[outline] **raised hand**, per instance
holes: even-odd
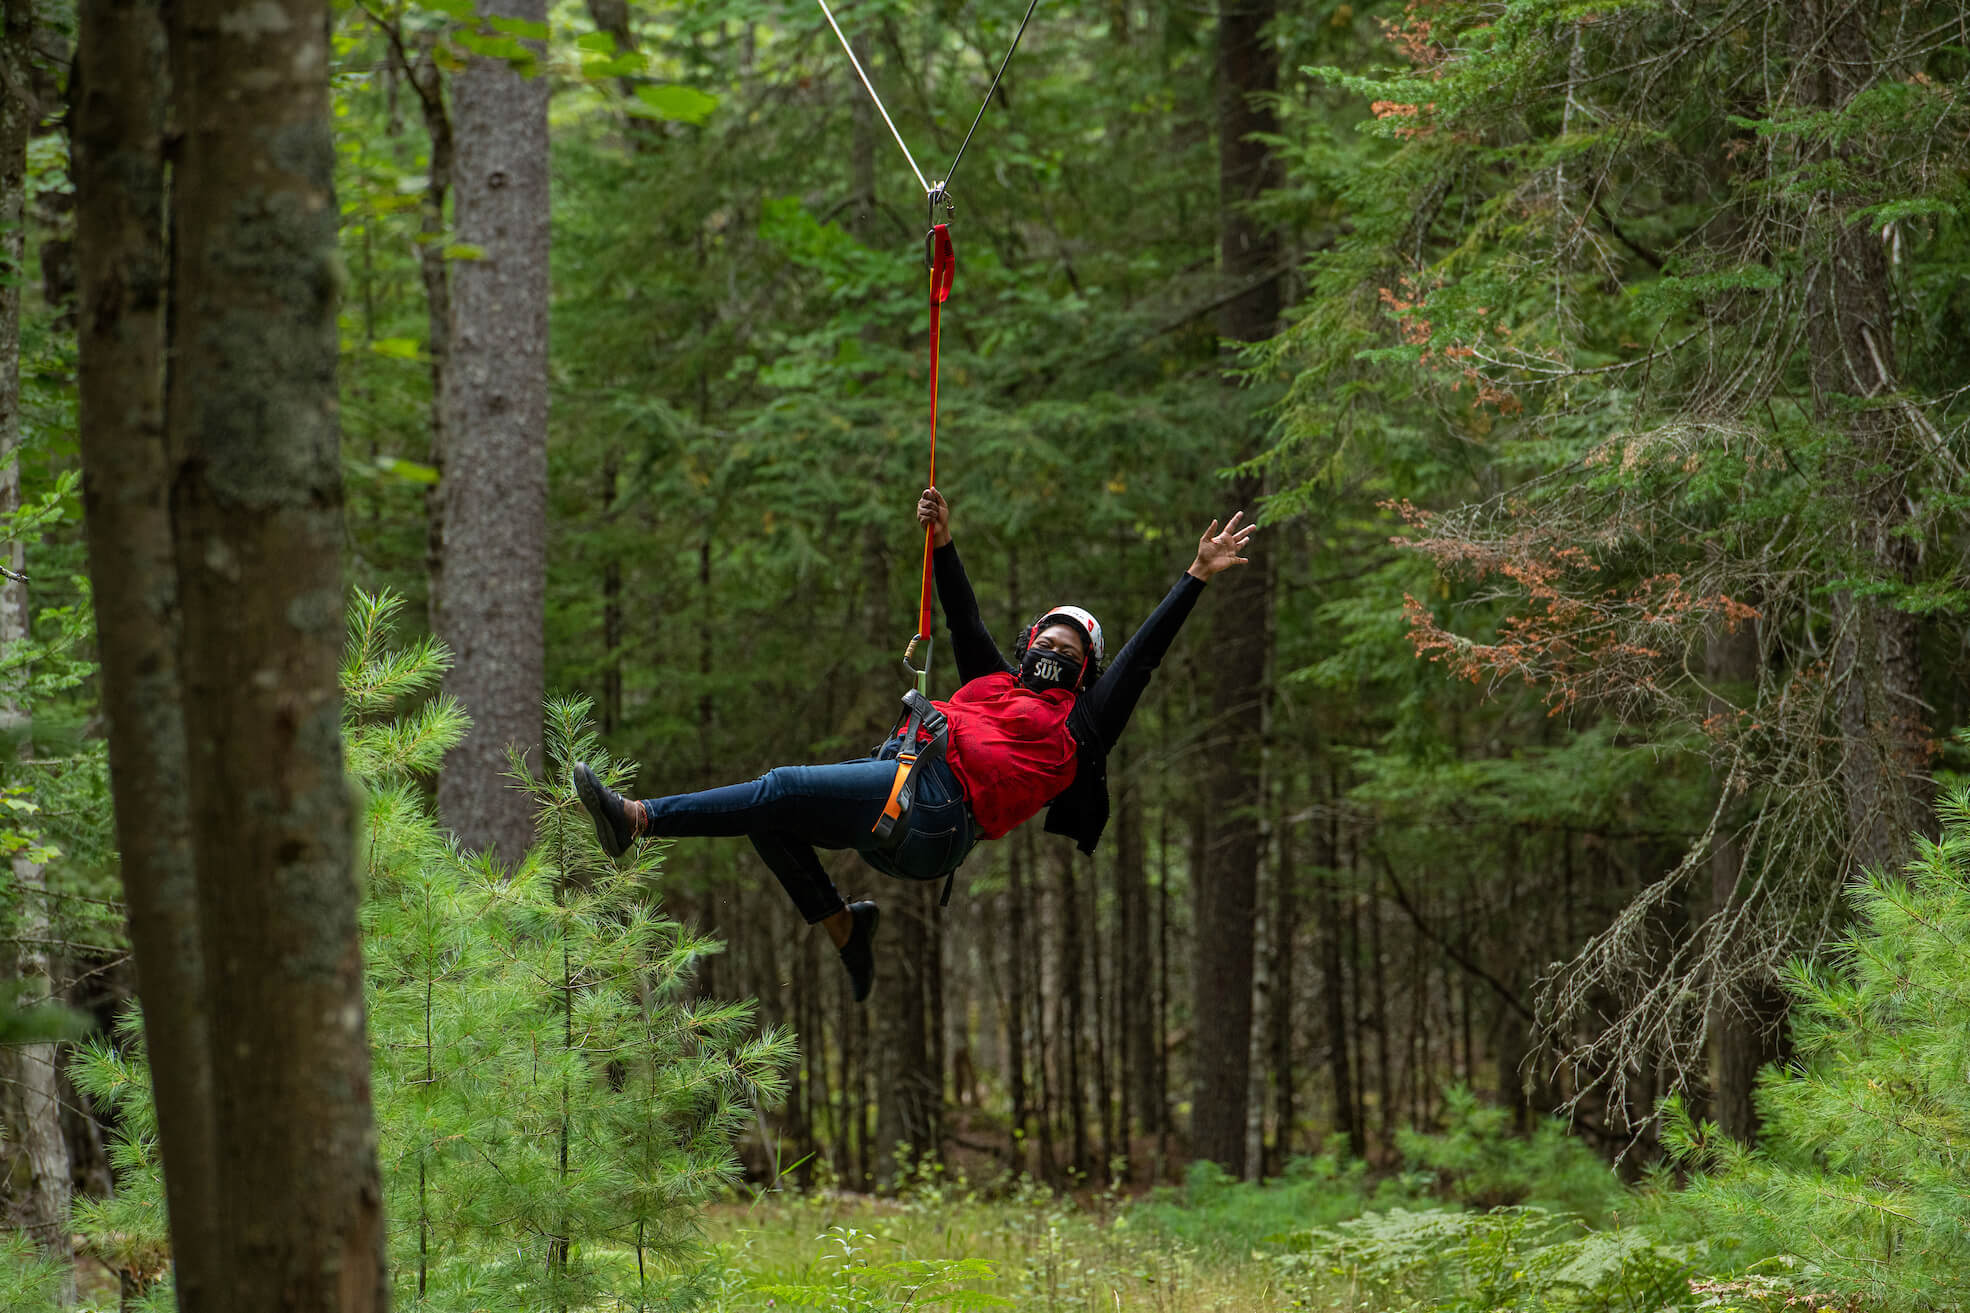
[[[1215,518],[1200,538],[1196,557],[1187,572],[1200,579],[1206,580],[1232,566],[1247,564],[1248,560],[1242,553],[1248,541],[1258,526],[1251,524],[1240,527],[1243,511],[1234,514],[1221,531]]]
[[[942,495],[934,486],[923,490],[916,508],[917,519],[920,525],[934,529],[934,545],[940,547],[951,542],[950,523],[950,507]]]

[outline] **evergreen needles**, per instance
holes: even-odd
[[[699,1246],[698,1209],[737,1176],[733,1142],[756,1108],[780,1099],[793,1042],[783,1032],[755,1032],[752,1004],[694,1003],[687,994],[696,963],[719,948],[662,914],[656,895],[660,857],[644,848],[618,868],[600,854],[567,784],[571,760],[602,761],[581,699],[548,705],[547,779],[516,773],[537,804],[537,844],[516,870],[463,856],[434,823],[417,781],[465,731],[465,717],[449,698],[403,707],[435,685],[448,658],[438,644],[392,645],[397,598],[357,595],[343,675],[350,763],[370,791],[363,817],[364,924],[377,1117],[397,1306],[454,1309],[684,1308],[701,1302],[709,1274]],[[165,1238],[145,1074],[130,1024],[121,1051],[98,1043],[78,1056],[78,1080],[123,1115],[118,1198],[82,1214],[95,1250],[123,1271],[157,1276]]]
[[[1861,1298],[1869,1308],[1936,1311],[1970,1309],[1970,1025],[1970,792],[1962,787],[1941,807],[1941,839],[1922,842],[1904,877],[1876,873],[1850,891],[1857,923],[1826,967],[1796,966],[1789,976],[1796,1065],[1766,1069],[1758,1095],[1767,1130],[1753,1151],[1673,1105],[1667,1135],[1686,1165],[1708,1170],[1694,1179],[1683,1198],[1707,1231],[1745,1237],[1749,1256],[1789,1260],[1807,1287]]]

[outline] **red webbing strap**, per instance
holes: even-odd
[[[955,266],[954,254],[947,224],[937,224],[930,232],[931,252],[929,311],[930,460],[928,486],[935,486],[940,332],[940,308],[951,292]],[[917,634],[920,640],[929,640],[932,614],[932,554],[934,543],[934,528],[927,525],[925,534]]]

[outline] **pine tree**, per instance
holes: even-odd
[[[659,909],[660,851],[647,847],[619,867],[602,856],[567,779],[573,759],[604,763],[611,779],[628,768],[606,764],[581,699],[549,703],[547,757],[558,785],[515,775],[531,788],[540,837],[524,862],[509,869],[463,853],[432,819],[425,784],[465,729],[464,713],[450,697],[432,697],[450,657],[435,639],[396,643],[400,597],[356,593],[341,671],[347,760],[368,791],[362,830],[367,991],[392,1281],[398,1304],[432,1309],[688,1307],[702,1299],[707,1273],[698,1243],[697,1210],[737,1177],[736,1134],[783,1095],[791,1038],[753,1025],[753,1004],[690,1001],[691,973],[720,945],[689,932]],[[158,1278],[167,1249],[148,1076],[132,1019],[115,1045],[92,1044],[80,1062],[82,1086],[121,1115],[117,1198],[80,1212],[90,1244],[139,1294]]]
[[[1970,1088],[1965,1085],[1965,1017],[1970,1010],[1970,788],[1960,787],[1941,804],[1941,838],[1917,840],[1917,855],[1902,874],[1872,873],[1847,891],[1856,923],[1825,960],[1795,963],[1787,975],[1796,1062],[1764,1071],[1757,1094],[1764,1124],[1758,1148],[1747,1148],[1708,1122],[1695,1123],[1680,1100],[1670,1106],[1668,1141],[1686,1166],[1702,1169],[1680,1200],[1707,1234],[1744,1237],[1741,1263],[1777,1254],[1804,1262],[1797,1285],[1862,1301],[1868,1309],[1949,1311],[1970,1308],[1970,1168],[1962,1148],[1970,1139]]]

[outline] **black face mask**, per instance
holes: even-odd
[[[1029,647],[1024,655],[1017,682],[1031,691],[1045,692],[1057,689],[1072,689],[1077,685],[1081,672],[1081,662],[1075,658],[1037,647]]]

